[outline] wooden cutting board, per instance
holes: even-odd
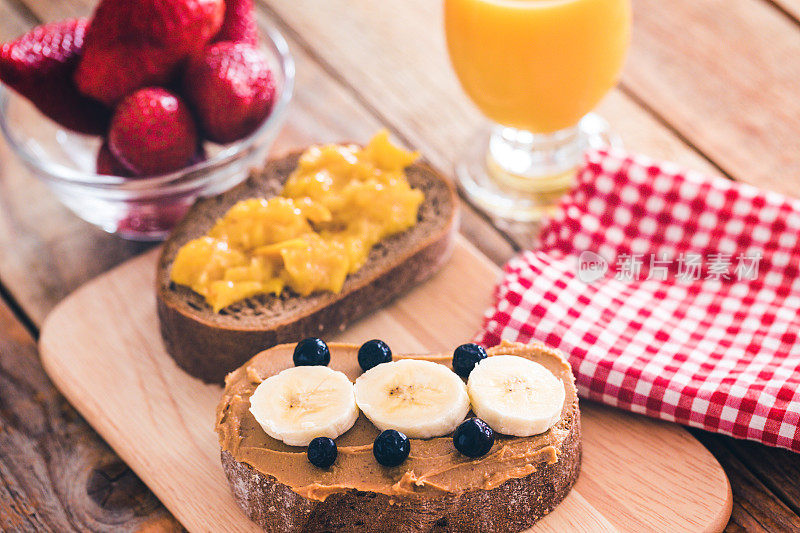
[[[44,368],[61,391],[183,524],[190,531],[247,531],[255,529],[233,500],[219,461],[219,448],[213,427],[214,411],[221,394],[221,387],[204,384],[182,372],[165,353],[159,334],[155,308],[154,275],[157,250],[131,260],[80,288],[52,311],[41,330],[40,349]],[[683,428],[585,401],[581,403],[584,445],[583,468],[575,488],[556,510],[536,525],[535,531],[679,531],[722,531],[730,516],[732,501],[729,482],[715,458]],[[377,337],[386,340],[396,352],[448,352],[476,334],[499,273],[498,268],[460,237],[453,257],[441,273],[386,308],[358,322],[333,340],[362,341]]]

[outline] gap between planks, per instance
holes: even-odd
[[[338,84],[347,90],[354,99],[405,144],[411,147],[423,146],[427,148],[433,148],[433,153],[428,155],[433,159],[432,164],[448,176],[452,174],[449,158],[435,143],[430,142],[426,143],[413,139],[403,124],[384,113],[374,102],[364,95],[344,73],[335,66],[278,11],[266,0],[256,0],[261,11],[266,13],[274,23]],[[724,175],[724,171],[710,157],[695,146],[661,115],[620,83],[620,92],[630,105],[636,107],[638,112],[659,125],[681,145],[683,149],[694,154],[698,160],[703,160],[707,165],[707,169],[700,166],[699,170],[713,169]],[[463,202],[469,206],[471,211],[487,223],[517,252],[530,246],[539,227],[521,224],[511,223],[498,222],[471,202],[459,188],[458,192]]]
[[[653,114],[652,110],[644,109],[647,111],[656,119],[664,125],[668,127],[670,126],[668,122],[662,117],[657,114]],[[323,62],[318,60],[317,62],[323,66],[328,70],[329,74],[332,72],[336,72],[331,66]],[[359,99],[360,102],[371,110],[375,109],[371,106],[367,105],[369,103],[360,98]],[[392,128],[395,129],[395,134],[402,138],[406,139],[406,136],[402,134],[402,132],[397,130],[396,128]],[[711,162],[707,155],[695,149],[696,152],[707,160]],[[274,18],[276,21],[281,20],[282,24],[285,28],[289,27],[285,25],[285,21],[276,16]],[[358,94],[353,87],[348,87],[354,94]],[[378,116],[383,122],[388,124],[389,122],[382,117]],[[336,79],[340,80],[343,78],[337,73]],[[673,128],[671,128],[674,134],[679,132]],[[22,3],[18,0],[13,0],[14,3]],[[688,148],[693,149],[692,146]],[[686,139],[680,139],[684,141]]]
[[[767,3],[780,12],[794,23],[800,27],[800,0],[763,0]]]
[[[269,5],[261,0],[257,0],[260,18],[265,14],[287,37],[290,41],[300,47],[307,56],[336,83],[347,91],[351,97],[380,123],[384,125],[392,134],[408,147],[414,148],[416,144],[406,133],[358,91],[349,80],[329,62],[316,51],[312,45]],[[520,251],[522,247],[516,238],[495,225],[490,216],[476,206],[457,188],[458,195],[464,203],[468,205],[471,211],[480,218],[508,243],[514,252]],[[441,168],[440,162],[433,162],[433,166],[446,175],[450,177],[450,168]]]

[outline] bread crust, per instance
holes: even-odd
[[[236,461],[228,451],[221,451],[222,464],[235,498],[249,518],[269,533],[322,532],[351,533],[363,532],[388,533],[443,532],[485,533],[522,531],[553,510],[566,496],[578,478],[582,456],[580,414],[577,398],[571,411],[570,429],[563,441],[555,463],[541,465],[534,473],[522,478],[513,478],[490,490],[476,490],[440,498],[402,497],[355,490],[331,495],[321,502],[307,499],[294,492],[291,488],[241,462]]]
[[[370,276],[355,276],[348,278],[341,293],[308,300],[310,304],[291,315],[277,320],[265,320],[262,325],[225,323],[209,315],[207,306],[185,305],[169,278],[169,271],[178,242],[172,242],[176,235],[197,237],[205,232],[191,227],[193,215],[204,210],[220,210],[222,206],[230,206],[258,186],[258,176],[254,176],[217,198],[206,208],[208,200],[199,202],[178,227],[162,249],[157,272],[157,309],[162,337],[167,351],[182,369],[208,383],[222,383],[227,373],[240,366],[258,352],[275,345],[311,336],[320,336],[342,330],[351,322],[381,307],[410,288],[433,275],[448,259],[454,246],[458,225],[457,199],[452,184],[427,165],[416,162],[408,171],[432,180],[440,180],[446,191],[447,215],[435,229],[408,248],[402,249],[389,267]],[[271,162],[262,174],[284,181],[295,167],[301,152],[297,151]],[[297,300],[302,297],[288,297]]]

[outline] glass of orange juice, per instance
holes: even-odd
[[[576,170],[587,147],[607,144],[611,138],[605,121],[590,112],[618,80],[630,40],[631,12],[630,0],[444,0],[445,32],[451,63],[466,93],[485,115],[494,122],[488,131],[483,130],[456,165],[456,174],[463,191],[479,205],[494,215],[518,221],[535,221],[553,207],[558,199],[573,183]]]

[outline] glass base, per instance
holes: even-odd
[[[477,206],[492,216],[519,222],[536,222],[554,210],[562,196],[571,189],[575,181],[576,172],[587,149],[605,146],[619,146],[621,142],[617,136],[611,133],[607,121],[594,114],[588,114],[577,126],[550,134],[535,134],[522,130],[495,125],[490,130],[482,129],[469,144],[455,166],[455,173],[458,185],[467,197]]]

